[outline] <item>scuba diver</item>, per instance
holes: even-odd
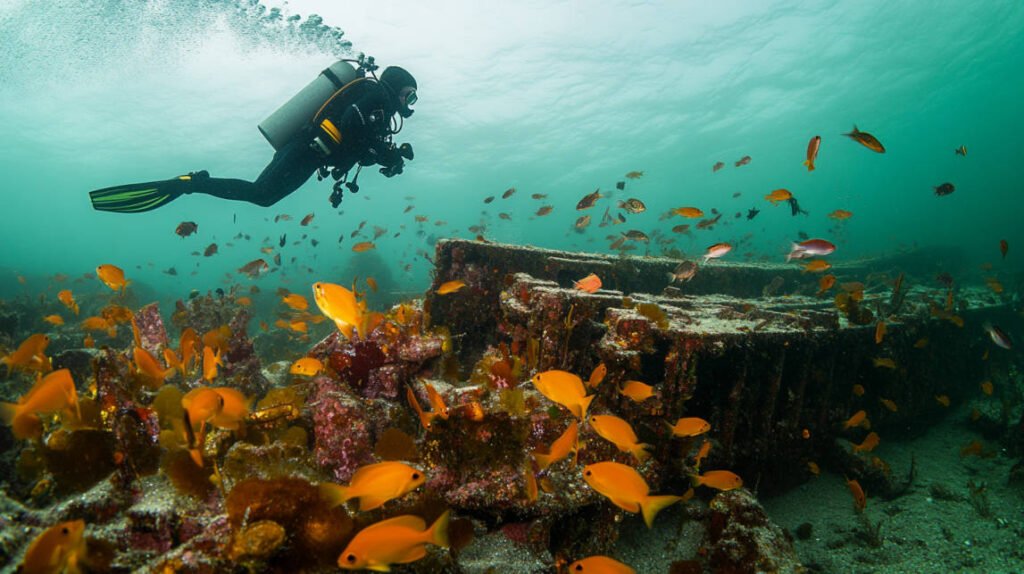
[[[272,205],[296,190],[316,172],[319,181],[331,176],[335,182],[329,202],[336,208],[342,202],[343,186],[353,193],[359,192],[357,180],[362,167],[380,165],[380,173],[389,178],[402,173],[405,160],[412,160],[414,156],[411,144],[394,145],[393,136],[401,131],[402,121],[413,114],[411,107],[417,100],[417,83],[413,76],[401,67],[386,67],[377,79],[373,58],[362,56],[357,60],[340,60],[323,71],[319,76],[261,123],[258,128],[275,150],[272,160],[254,182],[237,179],[213,178],[204,170],[166,180],[110,187],[90,192],[91,203],[96,210],[126,213],[146,212],[163,206],[184,194],[200,193],[231,200],[245,201],[265,207]],[[348,175],[354,166],[357,171],[350,181]]]

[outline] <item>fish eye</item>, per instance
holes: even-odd
[[[70,532],[68,528],[66,527],[62,527],[61,532],[62,535],[68,535]]]
[[[583,567],[581,564],[577,564],[574,569],[574,570],[578,572],[582,572],[584,568]]]
[[[591,476],[592,472],[593,471],[587,470],[586,469],[585,474],[584,472],[585,476]]]
[[[355,563],[357,559],[355,555],[356,554],[350,553],[345,558],[345,559],[348,563],[353,564]]]
[[[412,479],[414,480],[418,480],[420,478],[420,474],[418,472],[414,472],[412,475]]]

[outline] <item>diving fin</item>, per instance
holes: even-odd
[[[189,193],[193,177],[209,177],[207,172],[203,171],[181,176],[167,180],[115,186],[89,192],[91,202],[94,210],[124,213],[138,213],[153,210],[169,203],[184,193]]]

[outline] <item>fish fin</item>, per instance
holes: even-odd
[[[578,406],[580,412],[578,415],[578,419],[583,420],[590,405],[596,395],[590,395],[584,397],[580,402]]]
[[[663,509],[682,500],[684,497],[672,495],[664,495],[660,496],[647,496],[641,501],[640,505],[644,520],[648,528],[652,528],[655,516]]]
[[[804,160],[803,165],[807,166],[809,172],[815,170],[815,167],[813,163],[809,160]]]
[[[800,247],[797,243],[793,242],[790,253],[786,256],[786,262],[790,262],[794,258],[794,254],[800,252]]]
[[[536,462],[539,470],[542,471],[549,467],[552,463],[552,458],[549,452],[546,454],[535,451],[533,455]]]
[[[197,448],[192,448],[194,449],[189,449],[190,456],[195,464],[200,467],[204,467],[201,450]]]
[[[359,497],[359,507],[360,513],[378,508],[384,505],[391,498],[387,496],[369,495],[364,495]]]
[[[432,544],[445,548],[450,547],[449,538],[449,532],[450,510],[443,513],[434,523],[430,528],[428,532],[428,541]]]
[[[10,426],[13,424],[18,412],[18,405],[13,403],[0,402],[0,419],[5,425]]]
[[[642,463],[649,458],[651,455],[648,449],[653,448],[652,445],[642,443],[638,443],[632,447],[630,453],[637,459],[638,463]]]
[[[328,482],[319,483],[318,489],[321,497],[329,502],[330,507],[340,506],[349,500],[351,497],[349,493],[350,487]]]

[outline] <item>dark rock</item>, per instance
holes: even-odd
[[[761,572],[798,573],[805,571],[783,529],[773,523],[754,496],[744,488],[718,494],[710,503],[711,516],[708,532],[709,563],[714,572],[729,573]]]
[[[84,390],[88,380],[93,374],[93,361],[100,353],[95,349],[81,348],[79,349],[68,349],[52,357],[53,366],[54,370],[67,369],[71,372],[72,377],[80,391]]]

